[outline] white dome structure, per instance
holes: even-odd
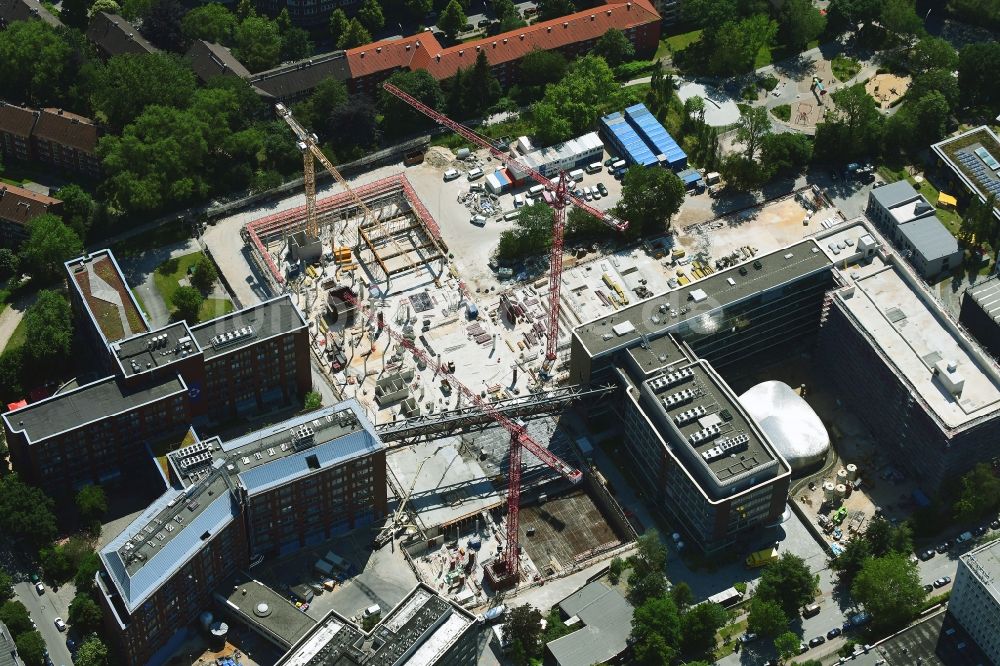
[[[830,438],[821,420],[804,399],[785,383],[778,381],[767,381],[754,386],[740,396],[740,401],[749,414],[760,426],[778,451],[789,464],[793,474],[823,462],[830,446]]]

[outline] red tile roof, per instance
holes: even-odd
[[[97,128],[93,121],[88,118],[55,108],[43,108],[33,133],[39,138],[88,153],[96,153],[98,134]]]
[[[520,59],[535,49],[549,50],[600,38],[609,28],[623,30],[660,21],[659,15],[648,0],[609,0],[608,4],[498,35],[443,48],[429,31],[400,40],[386,40],[348,50],[347,55],[352,77],[356,78],[397,68],[426,69],[438,80],[451,78],[460,68],[472,67],[480,50],[484,51],[491,65],[495,66]]]
[[[0,131],[27,138],[29,137],[34,126],[36,117],[33,109],[18,106],[0,101]]]
[[[7,184],[0,184],[0,219],[23,225],[35,218],[50,211],[52,207],[61,205],[62,201],[51,197],[39,194],[23,188]]]

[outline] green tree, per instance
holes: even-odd
[[[76,505],[82,519],[86,523],[91,523],[99,520],[107,513],[108,507],[106,495],[102,487],[94,484],[86,484],[77,492],[76,499]]]
[[[182,21],[186,13],[184,6],[177,0],[153,0],[145,13],[141,25],[141,32],[153,45],[168,51],[183,52],[185,45],[185,41],[182,29]]]
[[[20,251],[21,269],[44,282],[63,276],[64,262],[82,254],[83,247],[79,236],[55,215],[47,214],[35,218],[27,223],[28,238],[22,245]]]
[[[84,635],[100,631],[102,623],[103,613],[99,605],[86,593],[77,593],[70,604],[68,610],[68,620],[78,632]]]
[[[279,63],[282,46],[282,38],[276,23],[265,17],[257,16],[247,17],[237,28],[234,37],[234,54],[252,73],[272,68]]]
[[[492,71],[484,51],[480,51],[473,66],[465,70],[460,70],[451,82],[452,88],[451,92],[453,111],[461,117],[480,116],[500,99],[501,87]]]
[[[329,124],[329,117],[333,110],[345,104],[348,100],[347,88],[343,82],[328,76],[317,85],[308,98],[295,107],[295,115],[305,127],[316,128],[324,139],[336,129]]]
[[[800,608],[813,601],[816,582],[816,578],[801,557],[785,552],[779,559],[765,567],[757,587],[756,597],[776,601],[789,619],[799,618]]]
[[[980,463],[975,466],[961,478],[961,493],[954,506],[956,518],[960,521],[978,520],[997,513],[1000,508],[1000,480],[993,473],[989,465],[985,463]]]
[[[795,53],[804,50],[810,42],[818,38],[823,32],[826,26],[826,19],[809,0],[786,0],[779,10],[779,39]]]
[[[623,180],[622,195],[615,209],[615,215],[629,223],[627,237],[636,238],[655,233],[662,233],[670,229],[671,219],[679,210],[685,195],[684,185],[672,171],[655,167],[637,166],[630,167]]]
[[[1000,86],[997,87],[992,65],[1000,56],[1000,42],[994,41],[971,43],[963,47],[959,53],[958,76],[958,86],[960,90],[963,104],[972,107],[985,107],[992,116],[1000,107]],[[4,52],[0,46],[0,55]],[[2,79],[0,79],[0,88],[2,88]]]
[[[895,553],[879,558],[869,558],[864,564],[852,584],[851,591],[853,598],[862,605],[872,617],[872,629],[880,635],[902,628],[914,617],[925,596],[915,564],[909,560],[907,554]]]
[[[681,646],[682,652],[686,657],[702,655],[711,655],[717,644],[716,636],[718,632],[728,621],[728,615],[726,611],[720,604],[705,602],[692,607],[681,616]]]
[[[757,152],[764,138],[771,133],[771,121],[767,107],[746,107],[741,110],[736,135],[737,141],[743,145],[743,156],[748,160],[753,161],[757,156]]]
[[[921,99],[931,92],[937,92],[943,95],[948,104],[950,109],[954,109],[958,106],[960,96],[958,80],[953,75],[951,71],[940,69],[931,69],[927,71],[916,74],[913,78],[909,89],[906,94],[907,102]]]
[[[942,93],[937,91],[931,91],[914,102],[911,111],[917,119],[917,128],[923,144],[937,141],[945,136],[950,114],[950,106]]]
[[[995,31],[1000,28],[1000,0],[950,0],[947,4],[948,10],[966,24],[987,27]]]
[[[38,631],[34,630],[30,630],[16,636],[15,643],[18,654],[27,666],[44,666],[45,662],[46,646],[44,639]]]
[[[726,21],[739,15],[737,0],[685,0],[681,5],[681,12],[684,22],[711,31],[716,29]]]
[[[782,661],[790,659],[799,653],[800,643],[799,637],[794,633],[789,630],[774,639],[774,643],[775,649]]]
[[[91,635],[81,643],[74,659],[75,666],[108,666],[109,654],[109,650],[100,639],[97,635]]]
[[[378,105],[383,115],[382,127],[385,134],[396,136],[405,135],[431,125],[431,121],[407,104],[382,89]],[[439,111],[443,108],[444,96],[437,80],[423,69],[415,71],[398,71],[388,78],[389,82],[429,107]]]
[[[494,0],[493,4],[493,8],[496,15],[500,20],[500,24],[499,28],[500,32],[506,32],[527,26],[525,22],[521,17],[513,1],[514,0]]]
[[[39,560],[45,579],[53,584],[60,585],[70,580],[74,574],[73,565],[65,548],[58,546],[46,547],[42,548],[39,554]]]
[[[14,594],[13,585],[13,579],[6,569],[0,567],[0,605],[13,598]]]
[[[187,40],[201,39],[213,43],[219,43],[227,46],[232,44],[237,25],[237,20],[234,14],[222,4],[215,2],[211,2],[191,10],[184,16],[181,25],[182,33]]]
[[[767,171],[795,173],[800,172],[810,161],[812,157],[812,143],[808,136],[796,133],[786,132],[787,133],[767,134],[761,139],[761,164]]]
[[[296,27],[292,27],[282,33],[281,59],[284,61],[296,61],[304,59],[313,54],[314,50],[314,45],[307,30]]]
[[[685,613],[693,601],[693,594],[688,584],[682,581],[675,584],[670,590],[670,597],[674,602],[679,612]]]
[[[409,14],[412,19],[419,20],[428,14],[432,10],[433,6],[432,0],[403,0],[403,6]]]
[[[496,253],[498,259],[503,260],[516,259],[546,251],[551,247],[553,218],[552,209],[541,201],[521,208],[513,229],[504,230],[500,236]]]
[[[16,600],[9,600],[0,605],[0,623],[4,624],[13,636],[15,636],[32,631],[32,621],[29,613],[24,604]]]
[[[92,196],[77,184],[70,184],[60,188],[54,196],[64,202],[62,216],[63,220],[81,239],[85,238],[93,221],[96,210],[96,205]]]
[[[831,26],[837,33],[846,30],[855,30],[858,25],[868,26],[879,19],[883,0],[831,0],[828,9],[828,18]]]
[[[616,586],[625,568],[625,561],[619,557],[616,556],[610,561],[608,573],[610,582]]]
[[[749,632],[773,638],[777,636],[787,629],[789,618],[777,601],[763,597],[758,594],[751,600],[747,627]]]
[[[322,395],[315,391],[311,391],[306,394],[304,402],[304,411],[312,411],[322,407]]]
[[[82,559],[74,576],[74,584],[78,593],[81,592],[93,593],[95,582],[95,577],[101,565],[99,556],[94,552],[90,552]]]
[[[369,32],[373,33],[377,32],[383,28],[385,24],[385,19],[381,5],[378,0],[365,0],[358,11],[357,17],[362,24]]]
[[[199,311],[204,299],[200,293],[194,288],[181,286],[173,293],[172,304],[176,310],[175,314],[177,319],[181,319],[185,320],[190,324],[197,323]]]
[[[616,28],[609,28],[598,40],[593,49],[592,53],[605,59],[609,66],[614,67],[631,60],[635,57],[635,48],[624,32]]]
[[[0,354],[0,394],[5,402],[10,402],[22,399],[24,395],[23,382],[25,356],[23,346],[9,347]],[[6,475],[7,470],[5,466],[0,465],[0,476]]]
[[[916,44],[910,52],[908,60],[911,68],[917,72],[923,72],[933,69],[942,69],[951,72],[957,68],[959,60],[958,53],[950,42],[942,38],[930,36],[925,36]]]
[[[0,88],[5,99],[11,102],[24,102],[34,105],[58,105],[64,99],[75,75],[73,49],[68,40],[64,39],[55,28],[42,21],[15,21],[0,32]]]
[[[708,66],[709,72],[721,76],[728,76],[748,72],[753,69],[758,52],[772,43],[778,31],[778,24],[765,14],[756,14],[738,21],[730,19],[725,22],[710,36]]]
[[[349,21],[345,13],[341,8],[336,8],[331,14],[329,24],[329,28],[333,43],[337,44],[347,29]]]
[[[660,666],[671,663],[677,658],[680,639],[681,623],[677,609],[670,597],[650,597],[634,608],[632,622],[631,641],[635,663],[645,666]]]
[[[120,4],[114,0],[96,0],[90,6],[87,12],[88,21],[100,12],[104,12],[110,14],[118,14],[124,16],[124,12]]]
[[[613,109],[621,108],[625,101],[626,94],[615,79],[612,71],[603,59],[592,55],[586,55],[572,62],[562,80],[546,87],[544,97],[531,108],[537,127],[536,136],[542,143],[551,144],[577,136],[595,125],[599,117]]]
[[[73,337],[71,308],[67,300],[60,293],[49,290],[41,290],[36,300],[25,312],[24,321],[26,338],[24,345],[27,358],[37,367],[50,368],[54,365],[62,365],[69,358]]]
[[[461,6],[457,0],[451,0],[445,8],[438,18],[437,24],[449,40],[454,40],[456,36],[463,28],[467,22],[467,18]]]
[[[540,0],[537,4],[539,21],[543,21],[562,17],[577,11],[576,7],[572,0]]]
[[[214,264],[207,256],[203,256],[194,265],[190,280],[191,284],[202,293],[206,294],[210,292],[215,283],[218,278],[218,274]]]
[[[874,101],[866,92],[863,84],[855,84],[833,94],[835,109],[829,112],[825,121],[818,124],[814,144],[814,153],[818,159],[841,162],[868,154],[880,143],[883,129],[883,117]]]
[[[371,36],[357,18],[352,18],[348,23],[343,33],[337,42],[337,48],[342,49],[349,49],[366,44],[371,42]]]
[[[884,0],[880,16],[881,25],[891,34],[902,37],[924,34],[923,22],[916,13],[914,0]]]
[[[541,627],[542,615],[535,607],[525,604],[511,608],[507,611],[503,626],[503,634],[511,644],[511,655],[515,663],[519,666],[527,666],[530,660],[541,653]]]
[[[126,54],[113,57],[104,65],[90,71],[85,84],[90,93],[90,100],[98,118],[106,121],[114,133],[120,132],[126,125],[134,120],[150,105],[159,105],[182,108],[188,105],[196,90],[196,81],[194,73],[186,63],[176,56],[159,53],[147,54]]]
[[[546,85],[560,81],[565,74],[567,67],[566,57],[557,51],[542,50],[536,48],[525,56],[518,65],[520,72],[519,82],[522,88],[526,90],[529,99],[537,99],[541,97]]]
[[[85,31],[88,24],[88,10],[90,6],[89,0],[63,0],[58,16],[61,22],[65,25],[81,31]]]
[[[6,280],[12,277],[19,271],[20,267],[18,256],[14,251],[8,248],[0,248],[0,280]]]

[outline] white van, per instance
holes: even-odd
[[[528,192],[528,196],[534,198],[541,196],[545,189],[544,185],[539,184],[531,187]]]
[[[627,165],[626,160],[618,160],[613,162],[609,168],[609,173],[613,173],[619,169],[624,169]]]
[[[470,223],[477,226],[483,227],[487,224],[487,219],[485,216],[477,214],[470,219]]]
[[[515,208],[525,205],[525,200],[523,194],[518,194],[514,196],[513,203]]]
[[[587,166],[586,171],[587,173],[592,174],[601,172],[603,166],[601,162],[595,162]]]
[[[364,616],[366,618],[381,614],[381,609],[378,604],[374,604],[374,605],[367,607],[364,612]]]
[[[444,181],[450,181],[458,178],[460,174],[456,169],[449,169],[444,172],[443,177]]]
[[[584,174],[583,169],[575,169],[569,173],[569,178],[578,183],[583,180]]]
[[[512,210],[504,214],[503,219],[506,221],[512,221],[518,218],[520,214],[520,210]]]
[[[484,174],[483,169],[476,167],[468,171],[467,176],[467,180],[472,181],[481,178]]]

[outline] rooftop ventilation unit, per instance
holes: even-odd
[[[226,332],[224,332],[212,337],[210,341],[214,349],[221,349],[232,346],[255,336],[255,332],[252,326],[246,326]]]
[[[675,423],[679,426],[684,425],[697,419],[706,414],[706,408],[700,405],[680,413],[674,416]]]
[[[720,433],[720,427],[718,423],[691,434],[689,437],[689,442],[693,445],[697,445],[710,440],[715,437]]]
[[[733,453],[747,449],[749,444],[750,438],[745,432],[738,435],[724,440],[720,442],[715,446],[703,452],[702,455],[706,462],[711,462],[717,459]]]
[[[694,372],[689,368],[684,368],[678,371],[669,373],[650,381],[650,387],[654,393],[659,393],[668,388],[686,381],[693,378]]]
[[[694,391],[690,389],[684,389],[684,390],[674,393],[663,398],[663,404],[668,410],[680,405],[685,404],[693,400],[696,396]]]
[[[291,438],[292,444],[295,450],[300,450],[314,445],[315,441],[314,437],[315,433],[314,429],[308,424],[304,424],[291,430]]]

